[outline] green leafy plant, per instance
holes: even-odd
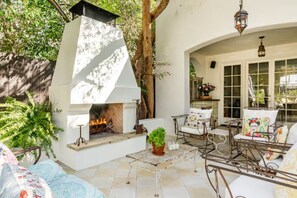
[[[165,136],[166,132],[164,128],[160,127],[152,131],[149,135],[148,142],[151,144],[156,144],[154,145],[158,148],[162,147],[165,143]]]
[[[49,102],[41,103],[35,103],[34,99],[30,93],[26,92],[28,99],[28,103],[21,102],[11,97],[7,97],[5,103],[0,103],[0,140],[5,143],[10,147],[19,147],[24,149],[29,147],[36,146],[41,146],[44,151],[49,158],[50,154],[55,157],[52,147],[52,140],[58,140],[57,132],[64,130],[55,126],[52,119],[51,111],[52,107]]]

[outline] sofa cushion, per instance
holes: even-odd
[[[261,180],[246,176],[240,176],[232,182],[229,186],[231,191],[233,195],[233,197],[237,197],[256,198],[270,198],[274,197],[274,184],[266,181]],[[225,198],[230,198],[230,196],[226,188],[225,193]]]
[[[264,141],[268,141],[268,138],[266,137],[254,137],[242,135],[240,132],[238,135],[237,133],[234,137],[235,140],[239,140],[241,139],[245,140],[249,140]]]
[[[280,166],[279,170],[294,174],[297,174],[297,164],[296,166],[297,158],[297,143],[295,143],[289,150],[285,156]],[[297,194],[297,190],[295,189],[279,185],[276,185],[275,188],[275,197],[278,198],[283,198],[296,197]],[[288,184],[293,183],[288,181],[286,183]]]
[[[292,144],[293,144],[297,143],[297,123],[295,123],[295,124],[291,126],[289,132],[287,140],[287,143]]]
[[[28,169],[33,173],[45,180],[48,184],[52,183],[53,181],[54,180],[62,176],[66,175],[65,171],[56,163],[53,161],[49,159],[44,161],[43,161],[29,167]]]
[[[2,143],[0,141],[0,174],[1,176],[1,172],[5,163],[8,163],[18,165],[18,161],[14,154],[13,154],[11,150]]]
[[[98,190],[94,186],[75,176],[71,175],[65,175],[58,178],[51,183],[49,185],[55,197],[64,198],[76,197],[83,198],[104,198],[105,196]]]
[[[34,198],[51,198],[53,197],[50,189],[44,180],[43,180],[29,171],[25,168],[17,165],[5,163],[1,174],[0,187],[0,197],[19,198],[27,197]]]
[[[8,163],[18,165],[18,161],[14,154],[13,154],[11,150],[2,143],[0,141],[0,170],[1,168],[2,167],[4,163]]]

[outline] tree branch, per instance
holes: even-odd
[[[163,11],[167,6],[169,4],[170,0],[162,0],[153,12],[151,12],[151,21],[153,22]]]
[[[66,23],[70,22],[70,20],[63,10],[62,9],[60,5],[54,0],[48,0],[49,4],[50,2],[62,17]]]

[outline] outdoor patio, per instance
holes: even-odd
[[[281,1],[273,0],[256,1],[176,0],[113,0],[61,0],[27,1],[0,1],[0,177],[0,198],[20,197],[37,198],[153,198],[228,198],[232,197],[259,198],[297,198],[297,36],[296,0]],[[142,168],[139,163],[146,164]]]
[[[60,163],[60,164],[66,172],[77,176],[94,185],[106,195],[106,197],[112,198],[116,198],[120,197],[125,198],[150,198],[154,197],[155,187],[155,174],[145,169],[133,167],[131,175],[132,179],[130,184],[126,184],[128,177],[129,166],[128,162],[128,158],[124,157],[100,165],[78,171],[76,171]],[[161,198],[197,198],[195,197],[212,198],[216,196],[208,181],[205,170],[205,161],[200,156],[199,152],[196,163],[198,172],[194,173],[194,164],[192,159],[180,163],[167,169],[162,170],[161,181],[161,191],[159,194]],[[225,176],[228,182],[231,182],[239,176],[228,172]],[[218,148],[224,152],[228,151],[228,145],[226,144]],[[173,136],[167,136],[165,141],[171,141],[176,138]],[[151,144],[147,144],[147,148],[151,148]],[[222,186],[222,193],[226,189]],[[213,154],[217,154],[214,150]],[[199,143],[203,143],[200,140]]]

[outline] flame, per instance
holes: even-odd
[[[92,120],[90,121],[89,125],[92,126],[98,125],[107,124],[107,122],[105,118],[98,118],[100,119]]]

